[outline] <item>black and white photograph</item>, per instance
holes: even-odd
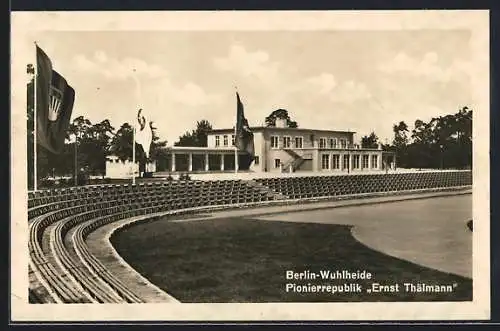
[[[12,147],[11,292],[12,319],[22,321],[178,320],[461,320],[490,318],[489,203],[489,24],[487,11],[418,11],[232,12],[13,12],[11,140]]]

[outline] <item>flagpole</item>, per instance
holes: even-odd
[[[236,117],[236,122],[234,128],[234,141],[235,143],[233,144],[234,148],[235,167],[235,173],[238,173],[239,167],[238,152],[238,148],[236,143],[237,139],[237,132],[238,114]],[[237,94],[238,92],[237,86],[236,85],[235,88]]]
[[[133,127],[133,144],[132,149],[133,154],[132,177],[132,184],[135,185],[135,171],[136,157],[135,153],[136,143],[136,124],[137,118],[135,118],[133,122],[132,129]],[[141,107],[140,103],[142,103],[141,96],[140,84],[136,76],[136,70],[134,67],[133,71],[133,75],[132,76],[135,82],[136,86],[136,92],[139,104],[139,107]]]
[[[34,75],[34,97],[33,99],[34,103],[33,108],[34,106],[33,119],[34,123],[33,138],[33,167],[34,182],[33,190],[37,192],[37,75],[38,71],[37,50],[37,45],[36,41],[34,42],[35,48],[35,52]]]
[[[78,186],[78,162],[77,155],[78,132],[78,128],[75,132],[75,144],[74,153],[75,151],[74,160],[74,168],[75,166],[74,173],[75,171],[74,177],[75,175],[74,181],[74,185],[75,187]]]
[[[133,126],[133,144],[132,148],[133,156],[132,173],[132,184],[135,185],[135,123]]]
[[[238,151],[238,147],[236,145],[236,137],[237,131],[236,126],[235,124],[235,128],[234,132],[235,136],[234,142],[235,141],[234,147],[235,163],[235,173],[237,173],[239,169]]]

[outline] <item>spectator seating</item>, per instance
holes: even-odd
[[[228,206],[238,204],[266,202],[276,199],[276,192],[289,199],[299,199],[382,192],[408,191],[422,189],[463,186],[472,185],[472,172],[457,171],[455,172],[435,172],[333,176],[318,176],[257,179],[258,186],[244,180],[176,181],[150,182],[146,184],[90,186],[30,192],[28,196],[28,208],[30,269],[36,277],[38,286],[32,285],[29,294],[31,302],[92,303],[118,303],[122,302],[139,303],[144,301],[138,293],[133,293],[107,270],[105,266],[92,255],[85,243],[87,235],[99,227],[118,220],[139,216],[206,206]],[[268,191],[261,186],[268,187]]]
[[[30,231],[29,249],[32,269],[50,287],[49,292],[57,302],[142,302],[139,297],[127,290],[125,286],[107,272],[100,262],[92,258],[89,252],[82,248],[85,231],[118,219],[164,211],[183,209],[201,206],[209,206],[268,201],[273,199],[272,195],[259,191],[244,181],[234,180],[232,181],[193,181],[159,182],[136,185],[119,185],[79,187],[71,189],[40,191],[29,194],[28,207],[28,216]],[[75,232],[73,245],[68,245],[65,239],[69,231],[80,223],[88,225]]]
[[[369,174],[365,175],[359,174],[343,176],[313,176],[301,177],[267,178],[257,179],[256,181],[268,187],[272,190],[285,196],[291,199],[296,199],[326,197],[369,193],[402,191],[472,185],[472,175],[470,171],[456,171],[452,172],[428,172],[406,173],[380,174]]]

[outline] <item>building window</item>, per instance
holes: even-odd
[[[365,169],[369,168],[369,155],[363,155],[362,162],[362,168]]]
[[[271,148],[278,148],[279,146],[279,137],[277,136],[271,136]]]
[[[332,168],[335,169],[340,169],[340,155],[336,154],[334,155],[332,155]]]
[[[255,156],[254,159],[254,163],[255,165],[259,165],[259,160],[260,162],[259,157],[260,156]]]
[[[281,163],[280,159],[275,159],[274,162],[274,167],[276,168],[280,168],[281,164]]]
[[[353,168],[355,169],[359,169],[360,167],[360,155],[354,155],[353,158]]]
[[[341,144],[341,148],[346,148],[346,140],[344,139],[342,139],[340,140]]]
[[[232,141],[232,143],[231,143],[233,147],[235,144],[235,137],[234,133],[231,137]]]
[[[295,137],[295,147],[298,148],[303,148],[303,137]]]
[[[329,148],[334,149],[332,148],[336,148],[336,140],[334,138],[330,138],[329,141]]]
[[[229,136],[225,135],[224,134],[223,139],[224,146],[228,146],[228,137]]]
[[[329,169],[329,155],[327,154],[323,154],[322,157],[322,161],[321,159],[322,165],[322,169]]]
[[[343,158],[343,169],[348,169],[349,167],[349,163],[350,163],[349,159],[349,155],[344,155]]]
[[[220,146],[220,137],[221,136],[217,135],[215,137],[215,146],[218,147]]]
[[[286,148],[290,148],[291,142],[291,137],[286,136],[284,137],[283,138],[283,147]]]
[[[378,155],[372,155],[371,158],[371,168],[375,169],[378,168]]]
[[[319,147],[320,148],[326,148],[326,138],[320,138]]]

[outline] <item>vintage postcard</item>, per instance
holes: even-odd
[[[490,317],[489,164],[489,16],[487,11],[422,11],[194,12],[12,12],[11,204],[11,319],[16,322],[127,321],[253,321],[476,320]]]

